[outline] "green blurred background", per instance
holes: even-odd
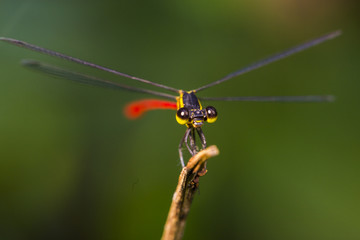
[[[360,31],[359,2],[339,0],[204,1],[126,0],[83,1],[77,0],[48,1],[42,0],[23,1],[0,0],[0,35],[23,40],[116,69],[123,72],[178,88],[189,90],[218,79],[235,70],[271,54],[337,29],[343,29],[343,36],[205,91],[200,96],[302,95],[333,94],[338,98],[334,103],[306,104],[262,103],[211,103],[219,110],[219,120],[204,127],[208,143],[218,145],[221,154],[208,162],[208,174],[201,179],[200,192],[194,200],[185,231],[185,239],[360,239],[360,112],[359,75]],[[128,102],[149,96],[86,86],[32,72],[19,65],[21,58],[32,58],[119,82],[155,89],[135,82],[6,44],[0,44],[0,239],[159,239],[180,171],[177,146],[186,129],[175,121],[174,112],[169,110],[150,112],[140,120],[130,121],[123,116],[123,106]]]

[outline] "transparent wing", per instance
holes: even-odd
[[[158,96],[174,100],[177,97],[175,96],[164,93],[154,91],[125,85],[109,81],[94,77],[67,70],[62,69],[51,65],[41,63],[37,61],[33,60],[23,60],[22,63],[23,65],[32,69],[38,71],[66,79],[85,84],[93,85],[108,88],[125,90],[129,91],[149,94]]]
[[[316,96],[255,96],[233,97],[207,97],[199,98],[200,100],[211,101],[236,101],[257,102],[331,102],[335,100],[334,96],[330,95],[318,96],[314,95]]]
[[[3,41],[22,47],[38,52],[56,57],[61,58],[66,60],[84,65],[104,71],[109,72],[113,74],[121,76],[145,83],[178,93],[179,91],[180,90],[174,88],[146,80],[141,78],[136,77],[123,73],[119,72],[115,70],[111,69],[92,63],[76,58],[54,51],[37,46],[26,42],[14,39],[8,38],[0,37],[0,40]]]
[[[271,63],[287,57],[294,54],[321,43],[334,38],[340,35],[341,31],[339,30],[334,32],[333,32],[318,38],[309,41],[305,43],[289,49],[254,63],[246,67],[229,74],[223,78],[221,79],[201,87],[195,90],[197,92],[213,86],[217,85],[230,79],[243,74],[259,68]]]

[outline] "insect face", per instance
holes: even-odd
[[[193,127],[196,128],[197,128],[202,126],[206,118],[206,112],[203,110],[191,110],[191,119],[190,117],[191,122],[190,122]]]
[[[178,109],[176,115],[176,119],[178,123],[182,125],[186,124],[192,127],[197,128],[202,126],[205,121],[212,123],[216,121],[217,117],[217,113],[215,108],[211,106],[210,106],[203,109],[202,110],[196,109],[189,109],[185,107]]]

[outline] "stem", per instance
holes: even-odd
[[[183,168],[180,174],[178,184],[172,199],[172,202],[164,228],[163,234],[161,240],[178,240],[182,239],[185,227],[187,216],[190,210],[192,201],[197,190],[199,186],[199,178],[207,173],[206,166],[206,160],[219,154],[218,148],[214,145],[201,151],[195,155],[188,161],[187,166]]]

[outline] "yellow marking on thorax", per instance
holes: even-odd
[[[183,91],[181,90],[179,90],[179,95],[180,96],[176,97],[177,103],[177,110],[178,110],[183,107],[184,107],[183,100]]]
[[[202,105],[199,99],[198,98],[199,107],[200,105],[200,110],[202,110]]]

